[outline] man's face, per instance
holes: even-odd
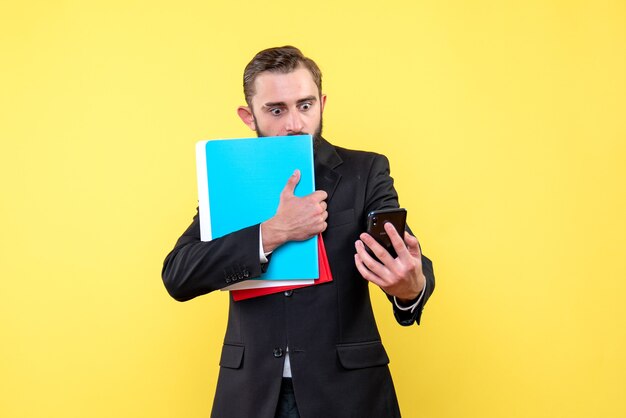
[[[306,68],[300,67],[287,74],[279,73],[265,72],[258,75],[255,81],[255,94],[252,98],[250,107],[243,106],[238,109],[238,114],[247,126],[256,131],[258,136],[279,136],[305,134],[312,134],[316,139],[321,136],[322,122],[322,114],[325,102],[327,96],[321,96],[311,74]]]

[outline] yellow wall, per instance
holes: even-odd
[[[406,417],[626,417],[626,284],[626,4],[622,1],[462,1],[338,2],[40,1],[0,3],[0,182],[0,417],[206,417],[211,406],[226,315],[226,295],[215,293],[181,305],[168,297],[159,277],[162,260],[192,218],[196,204],[193,143],[203,138],[249,136],[233,110],[243,102],[240,80],[243,67],[256,51],[271,46],[293,43],[321,63],[328,98],[324,133],[338,145],[379,151],[389,156],[403,206],[409,209],[409,221],[435,265],[438,287],[425,311],[421,328],[396,326],[379,291],[374,301],[403,410]]]

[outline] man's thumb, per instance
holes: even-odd
[[[283,190],[283,193],[287,193],[291,195],[293,195],[296,187],[300,180],[301,174],[300,172],[297,168],[292,175],[288,180],[286,185]]]

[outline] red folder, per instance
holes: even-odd
[[[230,292],[232,295],[234,301],[238,301],[262,296],[270,294],[279,293],[288,290],[311,286],[332,281],[332,276],[325,248],[321,234],[318,237],[318,249],[319,279],[315,279],[313,284],[305,285],[282,286],[274,287],[252,289],[234,290]]]

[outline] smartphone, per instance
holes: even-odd
[[[367,233],[375,239],[395,258],[397,255],[395,250],[387,233],[384,228],[385,223],[391,223],[399,233],[400,237],[404,238],[404,233],[406,225],[407,210],[403,208],[394,208],[390,209],[376,210],[369,213],[367,217]],[[366,249],[370,249],[366,245]],[[373,253],[369,251],[371,255]]]

